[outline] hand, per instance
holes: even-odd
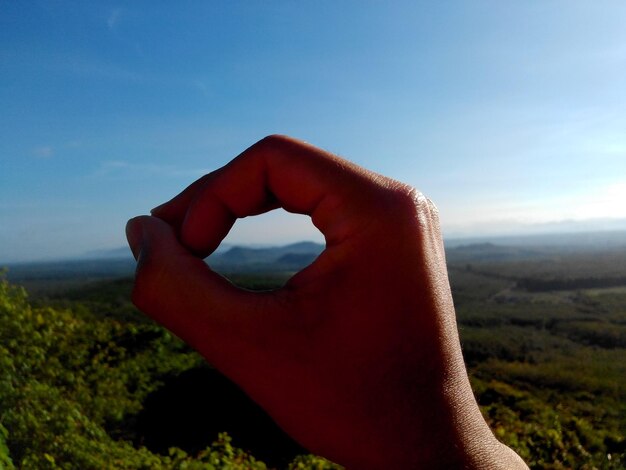
[[[144,216],[130,220],[126,231],[138,265],[133,300],[139,308],[181,337],[258,402],[283,429],[308,449],[348,467],[359,469],[404,468],[526,468],[518,456],[495,439],[479,412],[470,387],[460,349],[437,212],[430,201],[410,187],[364,169],[314,147],[286,137],[272,136],[258,142],[224,167],[198,180],[175,198]],[[238,218],[262,213],[277,207],[308,215],[326,238],[326,248],[314,263],[295,275],[280,290],[258,293],[241,290],[214,272],[202,260],[216,248]]]

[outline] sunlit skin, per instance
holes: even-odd
[[[133,301],[143,311],[187,342],[260,404],[286,432],[311,451],[353,469],[471,468],[504,469],[528,468],[514,452],[497,441],[483,419],[471,390],[460,348],[437,212],[431,202],[411,187],[369,171],[305,143],[281,136],[271,136],[250,147],[226,166],[201,178],[173,199],[153,210],[152,215],[133,218],[127,226],[128,241],[138,262]],[[313,264],[296,274],[280,290],[258,293],[241,290],[210,269],[202,260],[218,246],[237,218],[259,214],[278,207],[309,216],[325,237],[326,249]]]

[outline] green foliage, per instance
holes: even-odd
[[[25,291],[0,279],[0,417],[0,421],[9,431],[7,442],[14,462],[21,468],[102,468],[115,459],[122,461],[132,455],[138,466],[150,466],[156,458],[144,449],[134,449],[129,443],[115,441],[105,432],[108,426],[139,410],[146,395],[158,385],[151,379],[155,374],[174,369],[186,368],[197,362],[197,358],[177,344],[167,350],[163,346],[175,340],[162,330],[152,331],[155,341],[140,344],[133,340],[156,328],[127,325],[110,319],[81,318],[70,311],[47,308],[33,308],[28,304]]]
[[[478,263],[450,270],[463,348],[476,395],[485,416],[498,438],[516,450],[535,469],[613,469],[624,468],[626,457],[626,350],[624,337],[626,325],[626,287],[564,291],[530,292],[515,286],[518,279],[537,277],[559,287],[558,278],[615,278],[624,275],[623,255],[575,257],[534,261]],[[178,469],[263,469],[268,467],[234,445],[229,436],[221,433],[215,442],[193,455],[174,447],[164,456],[143,447],[129,427],[146,402],[146,398],[168,379],[204,362],[180,341],[136,312],[128,300],[132,280],[94,283],[29,302],[24,290],[0,279],[0,468],[68,469],[72,468]],[[231,276],[234,283],[253,289],[269,289],[281,286],[283,277]],[[341,467],[316,456],[300,456],[290,463],[288,469],[337,469]]]
[[[625,277],[626,255],[622,242],[622,246],[610,248],[597,246],[591,249],[566,250],[555,247],[541,249],[543,253],[539,256],[526,259],[514,260],[493,260],[473,261],[470,270],[494,278],[514,280],[526,279],[545,280],[586,279],[592,278],[601,279],[610,279],[621,278]],[[456,267],[467,270],[467,264],[457,262]]]
[[[588,411],[597,412],[593,404],[593,395],[585,394],[578,394],[565,399],[560,395],[536,391],[530,392],[521,390],[499,381],[493,380],[486,382],[474,378],[473,386],[485,417],[499,439],[516,450],[531,468],[544,469],[593,469],[597,468],[610,469],[623,468],[625,453],[625,443],[622,435],[616,430],[601,425],[606,416],[598,416]]]
[[[11,458],[9,454],[9,450],[6,444],[6,439],[8,435],[8,432],[5,427],[0,424],[0,469],[7,470],[13,470],[14,466]]]
[[[565,336],[578,343],[597,346],[605,348],[626,348],[626,325],[614,324],[606,321],[598,320],[592,320],[590,321],[577,321],[563,322],[557,325],[555,329],[558,334]]]
[[[135,445],[124,435],[125,422],[139,412],[146,397],[160,386],[159,378],[178,373],[203,363],[200,357],[163,329],[151,323],[128,321],[128,315],[92,315],[87,308],[68,303],[71,308],[34,307],[29,303],[24,289],[12,285],[0,277],[0,468],[13,469],[13,462],[18,468],[39,469],[89,469],[112,468],[137,469],[203,469],[256,470],[267,469],[266,465],[233,445],[228,435],[221,433],[216,441],[195,455],[190,455],[178,448],[171,448],[168,455],[156,454],[144,447]],[[339,468],[318,457],[309,456],[296,460],[294,468]]]
[[[310,455],[303,455],[297,457],[292,461],[288,467],[288,470],[340,470],[344,468],[327,460],[318,456]]]
[[[484,414],[498,438],[513,448],[535,469],[595,468],[610,469],[624,468],[626,461],[626,344],[626,292],[625,287],[595,288],[605,282],[590,282],[594,289],[563,291],[564,287],[577,288],[585,285],[579,279],[621,279],[624,275],[623,253],[613,257],[573,255],[549,260],[499,263],[483,263],[470,269],[460,266],[450,271],[464,354],[469,367],[474,389]],[[532,292],[520,286],[541,285],[541,292]],[[520,283],[515,280],[533,278],[536,283]]]
[[[473,366],[493,358],[508,361],[521,361],[531,364],[537,363],[548,351],[557,350],[567,352],[576,349],[577,345],[566,339],[553,335],[547,330],[505,324],[488,327],[465,326],[461,325],[460,330],[464,355],[467,364]]]

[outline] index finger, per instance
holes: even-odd
[[[373,189],[388,185],[388,180],[339,157],[300,141],[282,136],[270,136],[253,145],[224,167],[201,178],[172,200],[153,210],[153,215],[164,219],[178,228],[181,241],[196,253],[205,256],[211,253],[226,235],[237,218],[262,213],[277,207],[282,207],[288,211],[310,215],[313,223],[325,236],[327,245],[332,245],[343,239],[367,220],[366,210],[371,211],[376,201]]]

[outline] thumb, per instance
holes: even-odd
[[[141,222],[142,217],[136,217],[129,220],[126,225],[126,230],[125,230],[128,243],[135,260],[138,260],[141,251],[141,247],[143,242],[143,225]]]
[[[269,303],[260,301],[261,296],[237,288],[224,278],[212,271],[203,260],[195,256],[180,244],[172,227],[158,217],[140,216],[130,220],[126,228],[127,238],[132,251],[138,262],[132,300],[138,308],[170,330],[205,356],[210,362],[219,368],[223,357],[239,357],[253,354],[261,328],[265,330],[270,316],[261,311]]]

